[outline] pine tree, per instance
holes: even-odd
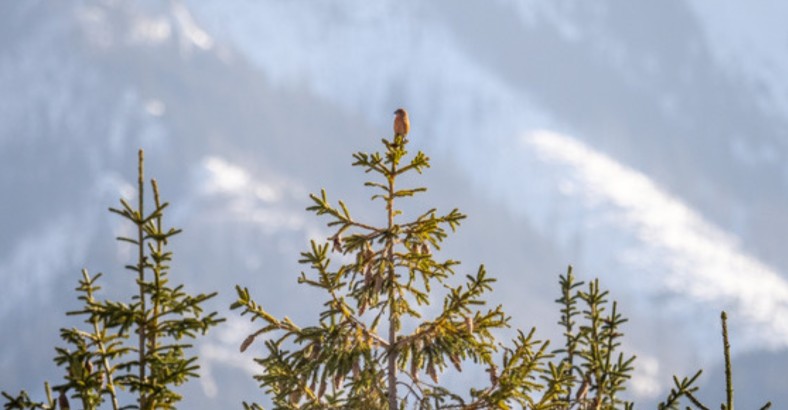
[[[169,204],[161,202],[156,181],[151,181],[154,204],[153,210],[145,213],[143,152],[139,150],[137,209],[121,198],[121,209],[110,208],[110,211],[121,216],[136,227],[136,237],[117,239],[136,247],[136,262],[125,267],[132,272],[137,291],[130,302],[102,301],[95,299],[100,287],[96,284],[101,274],[91,277],[86,270],[82,270],[82,277],[76,290],[83,305],[81,309],[67,314],[85,318],[88,329],[61,328],[61,338],[70,346],[56,348],[55,362],[66,370],[64,383],[51,387],[45,383],[46,402],[33,402],[24,390],[14,397],[4,392],[6,409],[69,409],[69,398],[79,401],[82,409],[96,409],[107,400],[114,410],[136,408],[145,410],[174,408],[181,396],[172,389],[197,375],[197,357],[187,355],[191,345],[183,340],[196,338],[225,319],[217,318],[217,313],[203,314],[202,304],[217,293],[190,295],[186,293],[181,285],[173,287],[169,285],[169,272],[172,253],[166,250],[166,244],[181,230],[163,227],[164,211]],[[137,403],[121,406],[117,389],[124,389],[133,393]],[[59,393],[57,401],[53,399],[52,390]]]
[[[328,218],[332,233],[324,243],[313,242],[300,261],[311,268],[312,274],[301,273],[299,282],[322,290],[326,295],[325,308],[316,324],[302,328],[287,318],[277,319],[253,301],[246,288],[238,287],[238,301],[231,306],[264,322],[264,326],[245,340],[241,347],[242,352],[259,336],[266,335],[264,356],[257,360],[266,370],[256,378],[271,395],[276,408],[344,408],[395,409],[411,405],[416,408],[503,408],[511,404],[538,406],[553,399],[549,393],[535,403],[531,392],[545,387],[538,377],[546,370],[549,355],[547,342],[536,340],[533,332],[519,333],[509,348],[497,342],[492,332],[508,326],[509,319],[500,306],[485,308],[485,297],[494,282],[481,265],[475,273],[460,279],[454,276],[458,261],[437,259],[436,253],[450,232],[457,228],[465,216],[456,209],[442,215],[435,209],[430,209],[406,221],[401,220],[400,201],[426,191],[423,187],[402,188],[396,182],[407,173],[420,173],[429,167],[429,158],[421,152],[408,156],[408,141],[400,134],[390,140],[382,139],[385,153],[355,153],[353,165],[378,178],[365,184],[374,190],[373,201],[382,201],[386,224],[380,226],[354,219],[346,203],[331,204],[325,191],[311,197],[313,204],[307,210]],[[489,374],[487,382],[464,395],[451,391],[440,384],[440,375],[451,368],[459,372],[471,363],[484,367]],[[423,313],[441,297],[438,312],[426,319]],[[351,256],[352,261],[332,266],[331,257]]]
[[[589,283],[586,291],[581,290],[584,282],[576,282],[571,265],[566,274],[559,277],[561,296],[556,302],[561,306],[561,315],[558,323],[564,331],[564,346],[553,352],[559,360],[559,366],[553,370],[547,378],[551,384],[558,384],[565,394],[555,401],[555,408],[564,409],[578,408],[583,409],[613,409],[617,408],[632,409],[633,403],[622,400],[619,396],[625,389],[625,382],[631,378],[635,356],[628,356],[619,351],[620,341],[623,336],[622,325],[627,321],[618,310],[617,302],[608,303],[608,291],[602,290],[597,279]]]

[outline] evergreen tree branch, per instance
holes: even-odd
[[[724,354],[726,389],[726,401],[727,405],[723,408],[726,410],[733,410],[733,392],[731,363],[730,350],[730,345],[728,336],[727,321],[727,315],[725,311],[721,312],[722,331]]]

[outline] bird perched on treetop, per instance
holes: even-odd
[[[398,108],[394,113],[396,116],[394,120],[393,128],[395,135],[400,135],[404,138],[409,132],[410,124],[407,112],[402,108]]]

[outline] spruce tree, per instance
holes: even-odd
[[[277,408],[347,408],[394,409],[406,407],[423,408],[505,408],[510,405],[538,407],[553,400],[562,389],[547,390],[537,401],[531,392],[544,389],[539,376],[547,370],[548,344],[535,338],[533,330],[527,333],[519,332],[509,347],[495,340],[493,332],[508,326],[509,319],[500,305],[487,308],[485,297],[494,282],[481,265],[472,276],[456,277],[457,260],[438,260],[436,253],[447,236],[457,228],[465,216],[455,209],[441,215],[436,209],[428,209],[405,221],[399,202],[426,191],[424,187],[401,187],[398,183],[403,175],[422,172],[429,167],[429,158],[421,151],[409,157],[407,138],[396,134],[392,140],[382,139],[384,153],[355,153],[353,165],[376,177],[365,185],[373,190],[372,201],[381,201],[386,223],[378,225],[355,219],[345,202],[331,203],[325,191],[310,197],[313,203],[307,210],[327,218],[331,234],[326,241],[312,241],[310,249],[302,254],[301,263],[310,267],[312,273],[301,272],[299,282],[319,289],[325,293],[324,309],[315,324],[301,327],[287,318],[275,318],[253,300],[245,287],[237,287],[238,301],[231,306],[263,322],[263,326],[244,341],[240,350],[246,350],[257,337],[265,335],[265,355],[257,360],[265,370],[257,379],[270,394]],[[483,367],[488,373],[487,381],[463,394],[451,391],[440,383],[441,374],[451,369],[458,371],[471,364]],[[438,309],[426,309],[438,301]],[[332,257],[346,262],[334,263]],[[436,311],[428,318],[424,313]]]
[[[125,268],[133,273],[129,279],[136,287],[136,294],[127,302],[97,299],[99,274],[92,277],[84,269],[77,290],[82,307],[67,314],[84,318],[87,328],[61,328],[61,337],[69,347],[56,347],[55,363],[65,368],[64,382],[52,387],[45,382],[46,401],[34,402],[24,390],[15,396],[3,392],[6,409],[65,409],[70,407],[69,398],[78,401],[82,409],[96,409],[106,402],[113,409],[141,409],[145,410],[174,408],[181,397],[173,388],[198,375],[197,357],[187,354],[192,345],[184,340],[196,338],[225,319],[217,318],[217,313],[204,314],[202,304],[217,293],[190,295],[184,291],[183,285],[171,286],[169,282],[172,253],[166,249],[168,242],[181,231],[174,228],[164,228],[163,219],[168,203],[161,202],[158,186],[152,179],[153,209],[146,212],[143,150],[139,150],[137,208],[124,199],[119,200],[122,207],[109,209],[134,225],[136,236],[116,238],[136,249],[136,260]],[[122,405],[118,389],[130,391],[136,403]],[[53,396],[53,390],[59,394],[56,401]]]

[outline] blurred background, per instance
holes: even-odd
[[[297,285],[299,251],[329,235],[323,221],[305,212],[309,193],[326,188],[331,199],[344,199],[357,217],[377,218],[381,209],[362,185],[367,176],[350,167],[352,152],[380,150],[379,139],[390,136],[394,109],[407,107],[411,118],[411,151],[423,150],[433,163],[419,183],[430,190],[407,206],[415,210],[459,208],[470,217],[439,255],[463,260],[459,273],[473,273],[482,262],[499,280],[491,302],[504,304],[515,328],[537,327],[540,338],[558,338],[558,277],[570,263],[583,281],[599,277],[628,318],[624,350],[639,357],[628,395],[644,408],[653,407],[670,389],[672,374],[689,375],[704,367],[703,397],[721,403],[724,394],[719,312],[729,311],[737,403],[750,409],[770,399],[778,409],[788,406],[788,251],[788,137],[788,5],[772,1],[694,0],[635,1],[521,0],[463,1],[257,1],[151,0],[41,1],[0,1],[0,281],[0,389],[12,392],[24,388],[40,399],[44,379],[58,384],[61,374],[52,361],[60,327],[77,324],[64,313],[79,306],[74,291],[82,268],[104,273],[105,297],[124,297],[133,282],[122,266],[131,259],[130,247],[113,239],[130,229],[106,210],[122,197],[133,199],[137,148],[145,148],[147,177],[157,177],[164,199],[172,203],[166,222],[185,231],[171,243],[175,255],[171,280],[193,293],[219,291],[209,307],[229,319],[196,346],[204,377],[183,387],[184,408],[240,408],[241,400],[267,402],[253,380],[255,348],[240,355],[238,345],[254,327],[228,310],[237,283],[247,287],[270,312],[307,324],[316,322],[320,295]],[[483,372],[445,376],[458,387],[485,378]]]

